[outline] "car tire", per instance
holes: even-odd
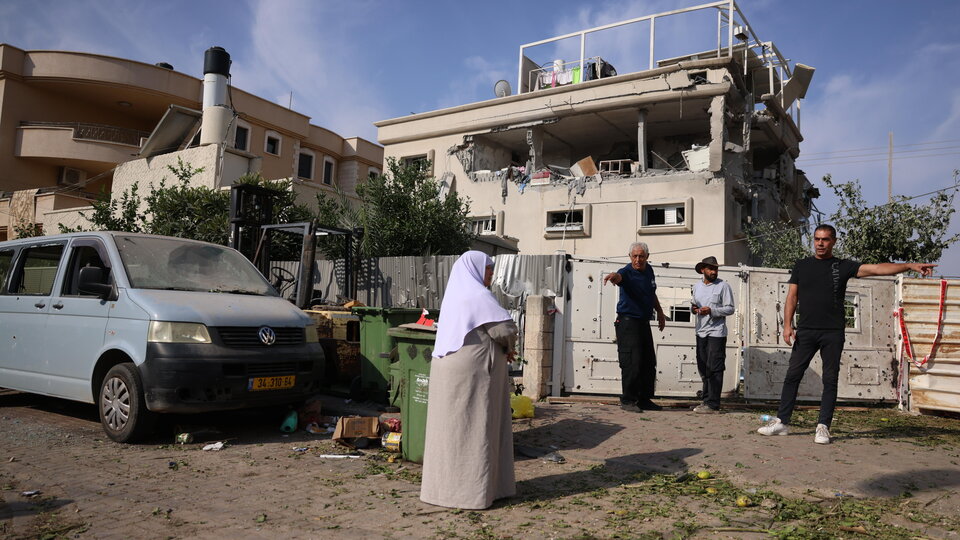
[[[156,416],[147,409],[139,373],[134,364],[129,362],[116,365],[109,370],[101,383],[97,401],[100,419],[104,430],[109,438],[117,442],[125,443],[134,442],[141,439],[151,431]]]

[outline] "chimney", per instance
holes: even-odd
[[[227,106],[227,86],[230,74],[229,70],[231,63],[230,55],[221,47],[212,47],[205,51],[204,60],[203,103],[200,145],[225,143],[227,141],[234,114],[232,109]]]

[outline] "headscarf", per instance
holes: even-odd
[[[481,251],[467,251],[453,264],[442,302],[433,357],[440,358],[461,348],[468,333],[483,324],[508,320],[512,319],[509,312],[499,305],[493,295],[483,284],[486,266],[493,266],[493,260]]]

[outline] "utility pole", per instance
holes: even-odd
[[[889,134],[888,159],[888,202],[892,202],[892,195],[893,173],[893,134],[892,130]]]

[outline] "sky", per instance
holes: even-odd
[[[46,49],[90,52],[152,63],[169,62],[178,71],[201,78],[203,53],[209,46],[223,46],[232,56],[232,85],[310,116],[312,122],[348,137],[359,136],[376,142],[374,122],[494,98],[493,85],[502,78],[516,88],[518,53],[521,45],[609,23],[695,5],[698,1],[651,0],[574,1],[564,0],[489,0],[484,2],[368,0],[157,1],[127,0],[3,0],[0,4],[0,41],[28,50]],[[891,0],[804,1],[744,0],[738,4],[761,40],[773,41],[787,59],[817,69],[801,109],[800,127],[804,136],[798,165],[821,192],[814,205],[828,216],[837,207],[835,198],[819,179],[830,173],[835,181],[859,180],[867,203],[882,204],[887,200],[887,149],[890,132],[894,140],[893,194],[914,196],[954,185],[953,171],[960,168],[960,79],[960,1],[924,0],[908,3]],[[716,17],[690,16],[689,20],[662,19],[657,23],[655,51],[658,60],[716,46]],[[649,52],[647,28],[634,25],[587,39],[587,55],[599,54],[616,66],[621,73],[645,68]],[[538,62],[579,56],[579,43],[568,40],[557,46],[540,46],[530,52]],[[960,245],[955,245],[941,258],[940,274],[960,277]],[[960,215],[955,215],[949,231],[960,234]]]

